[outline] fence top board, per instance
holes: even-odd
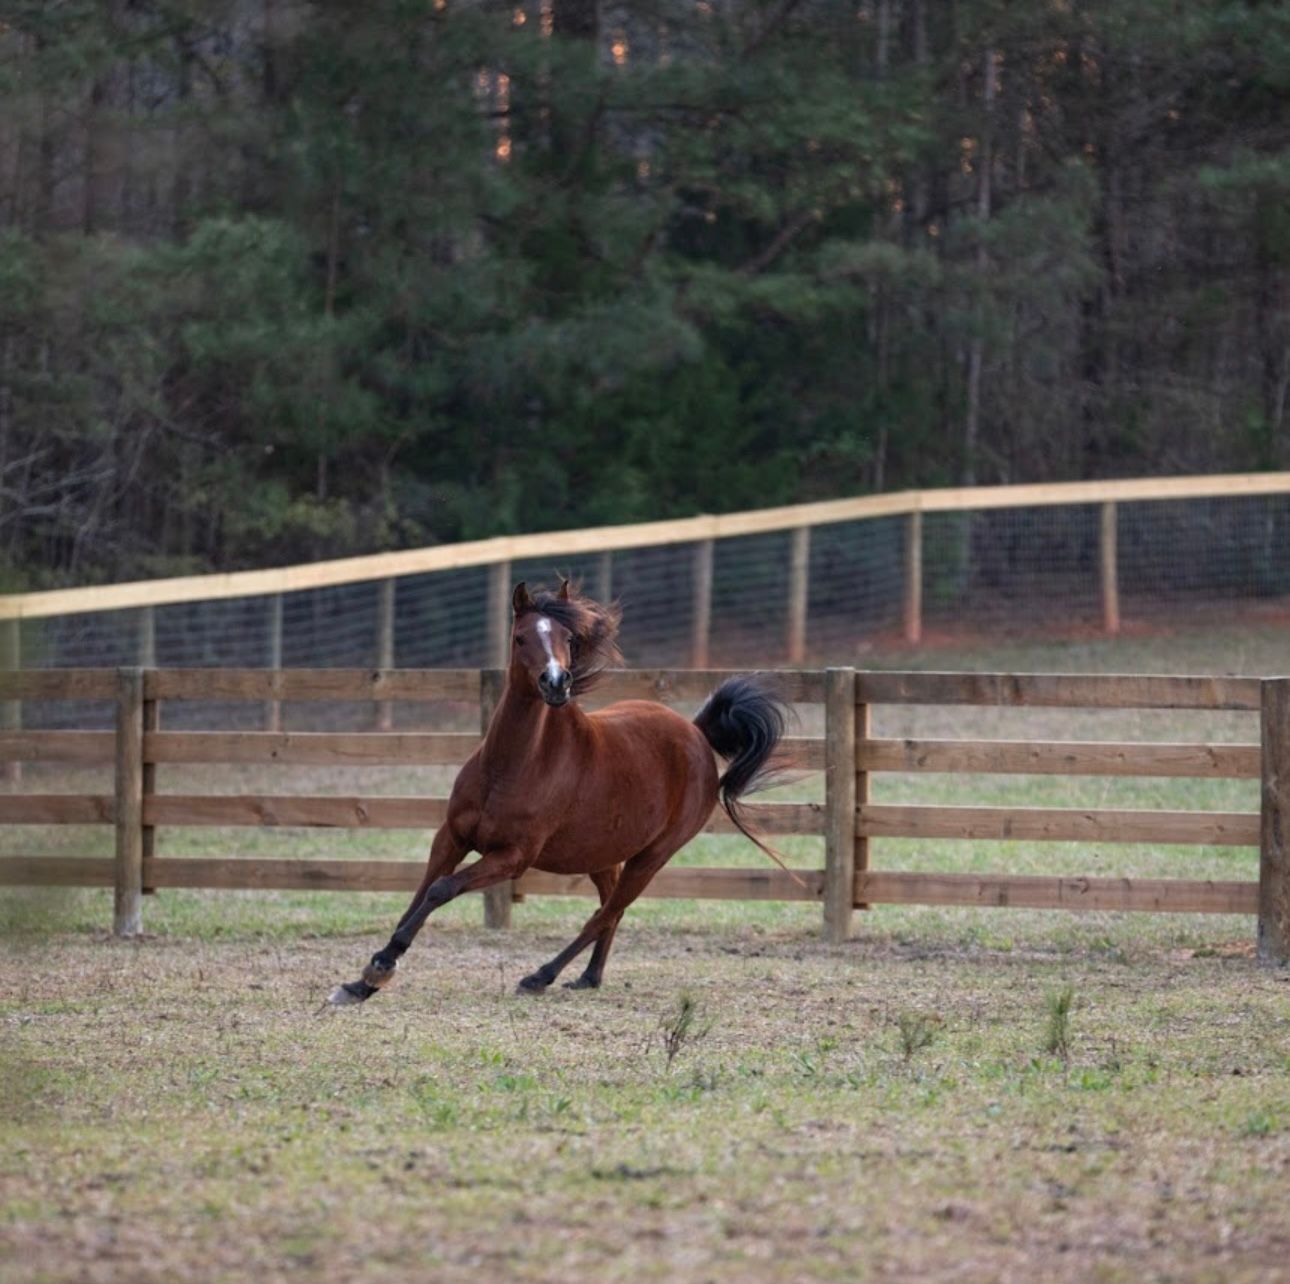
[[[1069,675],[910,671],[894,672],[861,671],[857,675],[857,701],[861,703],[1132,709],[1140,708],[1257,711],[1260,707],[1260,677],[1208,677],[1194,676],[1073,674]]]
[[[316,701],[479,701],[481,671],[472,669],[195,669],[147,669],[144,676],[146,700],[311,702]],[[593,706],[620,699],[641,698],[668,701],[700,701],[725,679],[750,670],[609,670],[587,702]],[[118,671],[110,669],[50,669],[0,672],[0,698],[32,700],[69,699],[116,699]],[[823,698],[823,672],[810,670],[770,670],[771,675],[786,700],[809,704]]]
[[[1290,494],[1290,472],[907,491],[720,515],[705,515],[668,521],[512,536],[283,567],[0,596],[0,620],[33,618],[199,601],[261,596],[536,558],[566,558],[575,555],[774,532],[819,525],[922,512],[975,511],[1000,508]]]
[[[756,671],[751,668],[730,670],[681,670],[629,669],[609,670],[586,702],[594,706],[622,699],[639,698],[678,702],[703,700],[726,679]],[[792,703],[818,703],[824,699],[824,670],[784,669],[762,670],[774,684],[782,698]]]
[[[1091,674],[1004,674],[964,672],[859,670],[856,677],[857,703],[1118,709],[1150,708],[1228,711],[1259,711],[1261,678],[1246,676],[1125,675]],[[478,701],[482,671],[478,669],[147,669],[144,678],[146,699],[220,701]],[[702,700],[725,679],[751,670],[620,669],[607,671],[597,689],[583,702],[592,707],[628,697],[679,702]],[[0,699],[45,700],[113,700],[117,691],[117,669],[47,669],[0,672]],[[825,670],[767,669],[783,697],[793,703],[818,703],[824,698]]]
[[[479,699],[480,671],[447,669],[367,669],[161,669],[148,671],[145,676],[145,694],[148,699],[220,701],[458,701],[473,702]]]
[[[0,671],[0,698],[30,701],[63,700],[115,700],[117,693],[117,669],[35,669],[19,671],[8,670]]]
[[[1290,493],[1290,473],[1274,473],[1213,475],[1030,484],[972,488],[945,488],[915,492],[918,510],[926,512],[975,511],[989,509],[1216,498],[1246,498],[1255,496]]]
[[[360,767],[409,765],[418,766],[461,765],[481,743],[478,732],[393,732],[371,731],[316,732],[210,731],[157,731],[143,734],[143,759],[149,763],[258,763],[262,765],[322,765]],[[0,735],[0,753],[7,747],[6,737]]]

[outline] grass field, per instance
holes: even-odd
[[[13,894],[4,901],[0,1060],[0,1280],[557,1280],[1283,1280],[1290,1255],[1290,975],[1255,965],[1248,918],[1084,915],[882,907],[859,917],[854,943],[822,946],[815,906],[642,901],[627,916],[601,992],[515,997],[514,982],[569,939],[588,902],[536,898],[517,907],[512,932],[486,935],[474,899],[435,916],[394,986],[360,1010],[318,1015],[319,1001],[387,936],[402,896],[170,892],[145,901],[146,937],[125,943],[108,938],[108,893]],[[879,867],[1253,878],[1256,856],[1247,850],[891,842],[874,846]],[[1269,631],[926,657],[927,667],[1268,673],[1290,671],[1290,634]],[[880,798],[1254,809],[1254,783],[891,777]],[[1254,740],[1250,715],[988,713],[969,724],[972,734]],[[167,831],[163,852],[420,856],[422,835]],[[3,832],[5,850],[107,851],[106,830]],[[308,789],[436,791],[425,775],[313,773]],[[957,734],[966,712],[883,713],[879,733]],[[678,859],[699,864],[757,860],[734,839],[705,838]],[[249,787],[211,775],[162,781],[165,789]],[[817,864],[818,843],[795,840],[794,858]],[[803,780],[786,792],[808,797],[819,783]],[[38,787],[79,787],[70,775]]]

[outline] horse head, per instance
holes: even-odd
[[[566,578],[556,592],[540,590],[532,595],[523,581],[515,587],[513,598],[513,619],[510,680],[526,683],[551,707],[562,707],[573,697],[590,688],[605,667],[622,661],[616,643],[619,615],[617,606],[605,606],[579,594]]]
[[[513,597],[514,621],[512,633],[511,676],[521,676],[536,688],[542,699],[553,708],[567,704],[573,693],[574,678],[573,671],[575,643],[573,629],[542,611],[522,581],[515,589]],[[562,583],[557,600],[569,601],[569,584],[567,580]]]

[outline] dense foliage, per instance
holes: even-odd
[[[489,534],[752,507],[898,486],[1286,466],[1290,323],[1290,6],[1255,0],[867,0],[649,0],[641,4],[437,0],[4,0],[0,5],[0,562],[7,587],[271,562]]]

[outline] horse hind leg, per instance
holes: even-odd
[[[567,965],[593,941],[599,943],[605,937],[604,945],[595,952],[584,977],[572,988],[594,988],[599,985],[605,959],[623,913],[641,893],[656,873],[681,845],[675,842],[660,842],[647,847],[632,857],[622,866],[615,884],[599,909],[590,917],[580,933],[562,952],[519,982],[518,991],[525,993],[541,993],[552,984]]]
[[[604,968],[621,916],[621,912],[606,924],[595,942],[591,958],[586,969],[577,980],[566,982],[564,988],[574,990],[600,988]],[[620,867],[615,866],[608,870],[599,871],[591,876],[599,894],[602,908],[618,882]]]

